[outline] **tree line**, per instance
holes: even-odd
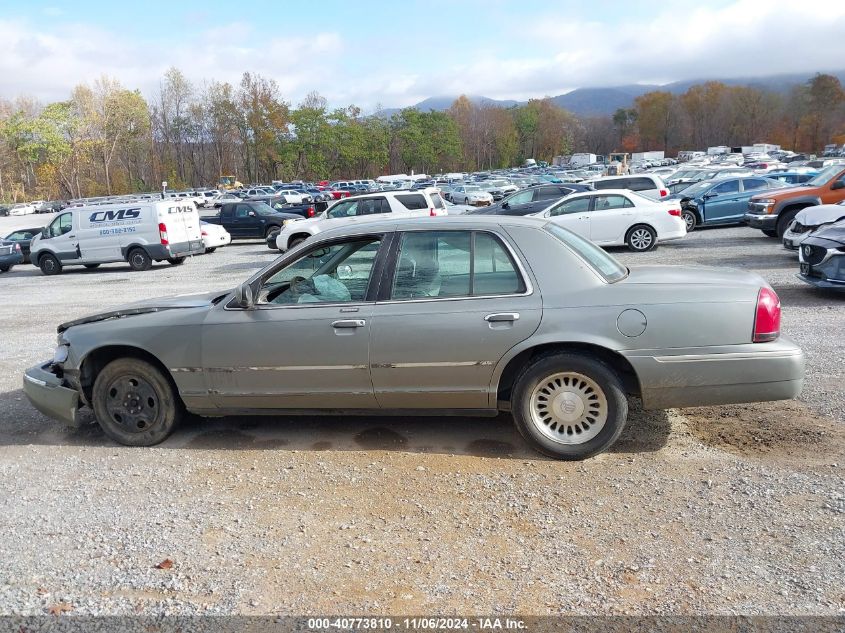
[[[682,149],[702,149],[710,145],[742,145],[769,141],[799,151],[819,151],[826,142],[845,143],[845,92],[836,77],[820,74],[786,94],[714,82],[695,85],[681,95],[658,90],[638,97],[631,108],[617,110],[612,116],[578,117],[545,98],[508,108],[476,103],[461,95],[446,112],[423,112],[408,108],[387,116],[382,112],[366,116],[357,106],[330,109],[325,98],[313,92],[295,107],[284,99],[275,80],[245,72],[237,85],[213,81],[196,86],[177,69],[167,70],[155,95],[147,98],[108,76],[76,87],[66,101],[44,104],[26,97],[0,102],[0,200],[62,199],[155,190],[163,180],[175,189],[214,185],[220,175],[234,175],[244,183],[302,179],[362,178],[387,173],[466,171],[514,166],[527,158],[550,161],[554,156],[582,151],[604,154],[614,151],[665,150],[669,156]]]

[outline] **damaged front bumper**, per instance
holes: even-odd
[[[80,423],[78,412],[80,404],[79,392],[64,385],[63,380],[51,371],[52,361],[29,368],[25,373],[23,380],[23,388],[27,397],[35,408],[43,414],[62,422],[70,426],[79,427]]]

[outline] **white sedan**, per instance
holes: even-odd
[[[601,246],[616,246],[627,245],[630,250],[640,252],[652,250],[660,242],[682,238],[687,232],[678,201],[666,202],[657,202],[627,190],[604,189],[600,191],[572,194],[556,202],[534,216],[545,217],[558,224]]]
[[[26,215],[33,214],[37,213],[36,207],[31,204],[27,203],[19,203],[21,204],[16,204],[9,208],[8,213],[9,216],[21,216]]]
[[[296,204],[301,204],[309,202],[312,202],[312,196],[306,192],[298,190],[288,189],[283,189],[276,191],[276,195],[280,195],[284,197],[287,203]]]
[[[206,253],[211,253],[219,247],[227,245],[231,243],[231,235],[222,226],[201,221],[201,234]]]

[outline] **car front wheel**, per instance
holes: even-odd
[[[39,267],[44,275],[56,275],[62,273],[62,266],[58,259],[53,255],[48,253],[41,256],[39,260]]]
[[[652,250],[657,246],[657,235],[655,230],[651,227],[644,225],[637,225],[629,230],[626,236],[626,244],[631,251],[638,252],[644,252]]]
[[[687,232],[692,232],[696,227],[698,222],[695,213],[686,209],[682,211],[682,217],[685,223]]]
[[[150,446],[160,443],[171,433],[180,420],[182,411],[170,382],[157,368],[148,362],[137,358],[120,358],[107,364],[96,378],[92,394],[92,404],[97,421],[109,437],[122,444],[132,446]]]
[[[627,418],[628,407],[622,384],[615,372],[603,363],[586,355],[571,353],[556,353],[541,356],[525,368],[516,380],[513,390],[512,413],[518,430],[528,443],[542,453],[562,460],[580,460],[604,451],[616,441],[624,428]]]

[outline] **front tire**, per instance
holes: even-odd
[[[306,238],[302,237],[298,237],[291,240],[288,245],[288,250],[291,250],[295,248],[303,242],[304,242]]]
[[[797,215],[799,210],[795,210],[782,213],[778,219],[776,227],[776,237],[781,239]]]
[[[141,248],[136,248],[129,252],[127,259],[132,270],[137,271],[143,271],[150,270],[152,266],[152,260],[147,252]]]
[[[604,451],[617,440],[625,426],[628,410],[627,401],[620,379],[611,368],[590,356],[574,353],[552,353],[541,356],[524,368],[515,381],[513,389],[512,412],[517,429],[530,445],[541,453],[563,460],[581,460]]]
[[[695,213],[685,208],[682,212],[682,218],[686,225],[686,229],[688,233],[693,231],[697,227],[698,219]]]
[[[636,252],[646,252],[654,249],[657,244],[657,233],[652,227],[645,225],[636,225],[629,230],[625,239],[626,244],[631,251]]]
[[[170,382],[156,367],[146,361],[134,358],[121,358],[111,362],[100,372],[95,381],[92,394],[92,403],[96,419],[106,434],[115,441],[128,446],[151,446],[159,443],[168,437],[181,419],[182,409]]]
[[[62,266],[58,259],[53,255],[49,253],[42,255],[39,259],[39,267],[43,274],[50,276],[60,274],[62,271]]]

